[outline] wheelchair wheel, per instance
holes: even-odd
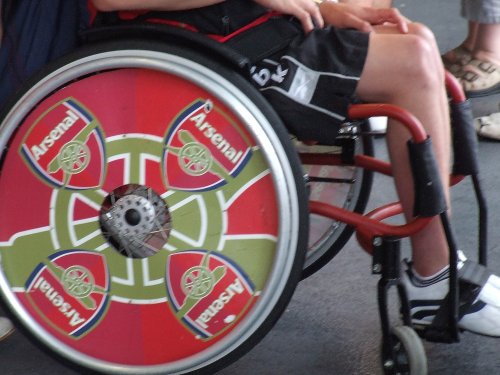
[[[126,374],[164,374],[211,373],[238,358],[267,333],[283,311],[300,279],[307,245],[307,199],[299,160],[278,117],[250,84],[224,65],[185,48],[138,40],[91,45],[58,62],[32,82],[1,120],[0,234],[0,289],[4,305],[20,328],[38,343],[64,361],[91,371]]]
[[[373,172],[355,166],[343,159],[350,159],[357,154],[373,156],[374,150],[372,136],[362,134],[369,132],[369,124],[365,122],[347,124],[337,144],[332,146],[316,145],[309,145],[302,143],[295,145],[300,153],[316,153],[331,156],[332,164],[320,165],[302,163],[307,177],[310,200],[320,201],[360,213],[364,211],[369,198],[373,177]],[[344,223],[316,215],[310,215],[309,243],[302,277],[305,278],[313,274],[324,266],[342,249],[353,233],[354,229]]]
[[[391,356],[382,355],[382,363],[385,375],[427,375],[427,359],[423,345],[421,340],[415,331],[411,328],[407,326],[398,326],[391,329],[392,352]]]

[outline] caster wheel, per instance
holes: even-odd
[[[385,375],[427,375],[427,360],[424,348],[420,338],[412,328],[405,326],[392,327],[390,338],[391,342],[389,347],[390,353],[382,353],[382,364]]]

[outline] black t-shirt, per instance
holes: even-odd
[[[4,28],[0,51],[0,109],[4,106],[7,99],[32,75],[49,62],[75,48],[78,44],[78,36],[81,31],[88,27],[89,17],[86,0],[15,0],[7,1],[0,1]]]

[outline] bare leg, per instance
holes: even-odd
[[[478,24],[475,22],[469,21],[468,26],[468,33],[466,39],[460,44],[465,48],[470,51],[473,51],[475,48],[477,37],[478,28]]]
[[[500,66],[500,24],[478,24],[477,35],[473,51],[474,57],[477,57],[479,59],[489,61],[494,63]]]
[[[451,70],[451,72],[457,75],[460,73],[460,67],[467,63],[470,59],[473,50],[474,50],[477,38],[478,24],[474,22],[468,22],[468,33],[464,41],[454,48],[444,54],[443,57],[448,64],[458,64],[458,67],[454,67],[453,65],[447,65]],[[464,56],[464,49],[466,54]]]
[[[383,102],[397,105],[413,113],[421,122],[432,139],[435,155],[437,160],[446,194],[449,202],[448,190],[450,149],[449,115],[444,82],[444,73],[438,50],[430,33],[422,25],[413,25],[409,35],[378,33],[372,33],[366,64],[358,86],[358,94],[361,99],[368,102]],[[423,276],[428,276],[442,269],[449,262],[448,247],[439,219],[435,219],[422,231],[412,237],[413,257],[415,270]],[[389,121],[387,137],[390,157],[393,162],[393,172],[397,190],[407,218],[413,217],[413,184],[406,143],[409,137],[407,131],[393,121]],[[390,51],[398,51],[397,59]]]

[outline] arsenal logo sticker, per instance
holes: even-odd
[[[87,189],[101,186],[105,173],[105,161],[104,136],[96,118],[81,104],[72,98],[68,98],[58,103],[47,111],[35,121],[29,130],[21,145],[20,151],[29,167],[41,178],[48,183],[57,187],[64,187],[70,189]]]
[[[177,316],[192,333],[206,339],[212,338],[221,333],[238,321],[255,301],[254,286],[245,273],[235,263],[219,254],[207,251],[192,250],[175,253],[169,256],[167,267],[167,284],[169,301]]]
[[[169,127],[165,139],[165,148],[163,158],[163,167],[165,183],[168,188],[181,190],[198,191],[210,190],[226,184],[238,174],[251,157],[251,149],[239,131],[235,123],[209,100],[197,100],[180,113]]]
[[[109,286],[109,273],[103,256],[93,252],[75,250],[58,252],[37,267],[26,282],[25,288],[28,299],[42,318],[59,331],[76,338],[81,336],[92,328],[98,321],[102,315],[107,305]]]

